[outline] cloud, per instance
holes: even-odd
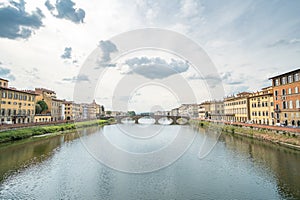
[[[35,68],[33,68],[30,70],[24,69],[25,74],[26,72],[26,77],[30,77],[34,79],[32,80],[40,80],[41,79],[39,74],[39,70],[38,69],[34,67]]]
[[[171,75],[184,72],[188,70],[189,66],[188,62],[179,60],[171,59],[170,63],[161,58],[157,57],[153,58],[141,57],[142,58],[134,57],[136,58],[129,59],[125,61],[124,65],[129,67],[128,68],[128,72],[124,72],[129,74],[131,73],[135,73],[143,76],[150,79],[162,79],[171,76]]]
[[[110,53],[117,52],[118,50],[115,44],[108,40],[106,41],[101,40],[98,45],[101,49],[103,53],[102,56],[102,60],[103,62],[107,62],[111,60],[110,55]]]
[[[99,66],[94,68],[96,69],[100,67],[114,67],[117,65],[114,63],[110,63],[111,59],[110,54],[118,51],[118,50],[115,44],[112,42],[108,40],[105,41],[101,40],[98,45],[102,52],[102,57],[98,60],[98,64]]]
[[[11,70],[5,67],[0,66],[0,77],[6,79],[11,80],[9,81],[14,81],[15,79],[15,75],[14,77],[11,73]],[[2,65],[1,63],[0,65]]]
[[[37,9],[31,13],[29,13],[25,11],[25,2],[24,0],[20,0],[20,2],[18,3],[14,1],[10,1],[8,5],[6,6],[0,4],[0,37],[5,38],[11,39],[22,38],[28,38],[31,36],[35,29],[39,29],[43,25],[42,20],[44,16],[42,12],[39,8],[35,8]]]
[[[224,83],[228,85],[237,85],[244,84],[247,79],[248,78],[243,77],[246,75],[242,74],[239,74],[237,78],[235,78],[232,76],[233,72],[223,72],[225,73],[221,73],[221,77]]]
[[[90,81],[88,76],[86,75],[81,74],[83,75],[74,76],[71,78],[64,78],[63,81],[72,82],[72,83],[81,82],[88,82]]]
[[[288,40],[286,39],[282,39],[268,45],[266,46],[270,48],[273,47],[277,47],[284,46],[295,45],[300,44],[300,39],[296,38]]]
[[[65,47],[64,52],[61,56],[62,59],[71,59],[72,57],[72,48],[70,47]]]
[[[180,13],[182,17],[190,18],[199,16],[201,12],[202,13],[204,9],[204,8],[198,1],[194,0],[183,0],[179,3],[181,4],[180,11]]]
[[[64,19],[69,20],[75,23],[83,23],[84,21],[85,16],[85,12],[83,9],[79,8],[74,8],[74,7],[76,4],[70,0],[57,0],[55,4],[56,5],[52,5],[49,0],[45,1],[45,5],[49,11],[50,11],[53,16],[60,19]]]

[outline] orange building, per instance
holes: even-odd
[[[271,77],[274,93],[273,95],[274,99],[274,105],[275,117],[277,125],[281,124],[285,125],[294,126],[300,126],[300,95],[299,91],[300,85],[300,69],[295,69],[297,70],[292,71],[272,77]]]

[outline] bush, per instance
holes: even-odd
[[[234,134],[235,132],[235,130],[232,126],[231,131],[231,133]]]
[[[9,130],[1,132],[0,133],[0,142],[6,142],[10,141],[23,139],[28,138],[32,136],[45,134],[48,133],[53,133],[61,131],[70,130],[72,130],[78,128],[91,126],[108,124],[107,123],[109,122],[106,120],[94,120],[96,121],[84,122],[80,122],[75,125],[76,124],[70,123],[69,123],[58,125],[39,126],[33,127],[24,128],[13,130]]]

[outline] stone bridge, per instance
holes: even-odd
[[[178,116],[160,115],[154,115],[146,116],[140,115],[137,115],[133,116],[116,116],[115,118],[117,121],[117,123],[122,123],[122,119],[131,119],[132,121],[134,120],[137,125],[139,120],[139,119],[144,118],[151,118],[155,120],[155,124],[159,124],[159,120],[165,118],[172,119],[172,123],[170,124],[185,124],[189,121],[190,117],[186,116]]]

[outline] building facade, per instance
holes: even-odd
[[[255,92],[249,95],[250,116],[251,123],[259,124],[274,125],[275,125],[274,112],[273,87],[268,87],[267,88],[263,88],[261,91]]]
[[[65,120],[63,119],[65,119],[64,114],[65,116],[65,109],[64,109],[65,107],[63,103],[63,100],[58,99],[54,98],[52,98],[51,115],[51,121]]]
[[[184,116],[192,118],[198,118],[199,116],[199,106],[201,105],[197,104],[182,104],[178,109],[178,116]]]
[[[210,119],[211,117],[211,113],[210,109],[211,103],[210,101],[205,101],[207,102],[204,102],[199,105],[198,112],[199,114],[198,115],[200,119]]]
[[[51,115],[53,103],[52,99],[56,99],[56,93],[53,91],[48,89],[42,88],[35,88],[35,93],[37,94],[36,99],[36,104],[39,101],[43,101],[47,104],[48,108],[48,109],[42,112],[41,114],[46,115]]]
[[[210,104],[210,111],[209,109],[210,114],[210,118],[213,120],[224,120],[224,101],[211,101]]]
[[[236,95],[231,96],[224,99],[224,117],[225,121],[240,122],[246,122],[250,120],[249,105],[249,95],[252,94],[247,92],[243,92]]]
[[[276,124],[278,125],[280,124],[294,126],[300,126],[300,95],[299,91],[300,87],[300,69],[296,69],[298,70],[291,71],[277,76],[271,77],[273,89],[274,107]]]
[[[0,88],[1,94],[0,99],[1,105],[0,103],[0,108],[1,114],[0,112],[1,123],[7,124],[26,123],[30,123],[34,122],[35,108],[35,101],[36,95],[34,91],[26,90],[18,90],[14,88],[10,88],[8,87],[9,81],[4,79],[0,79]]]

